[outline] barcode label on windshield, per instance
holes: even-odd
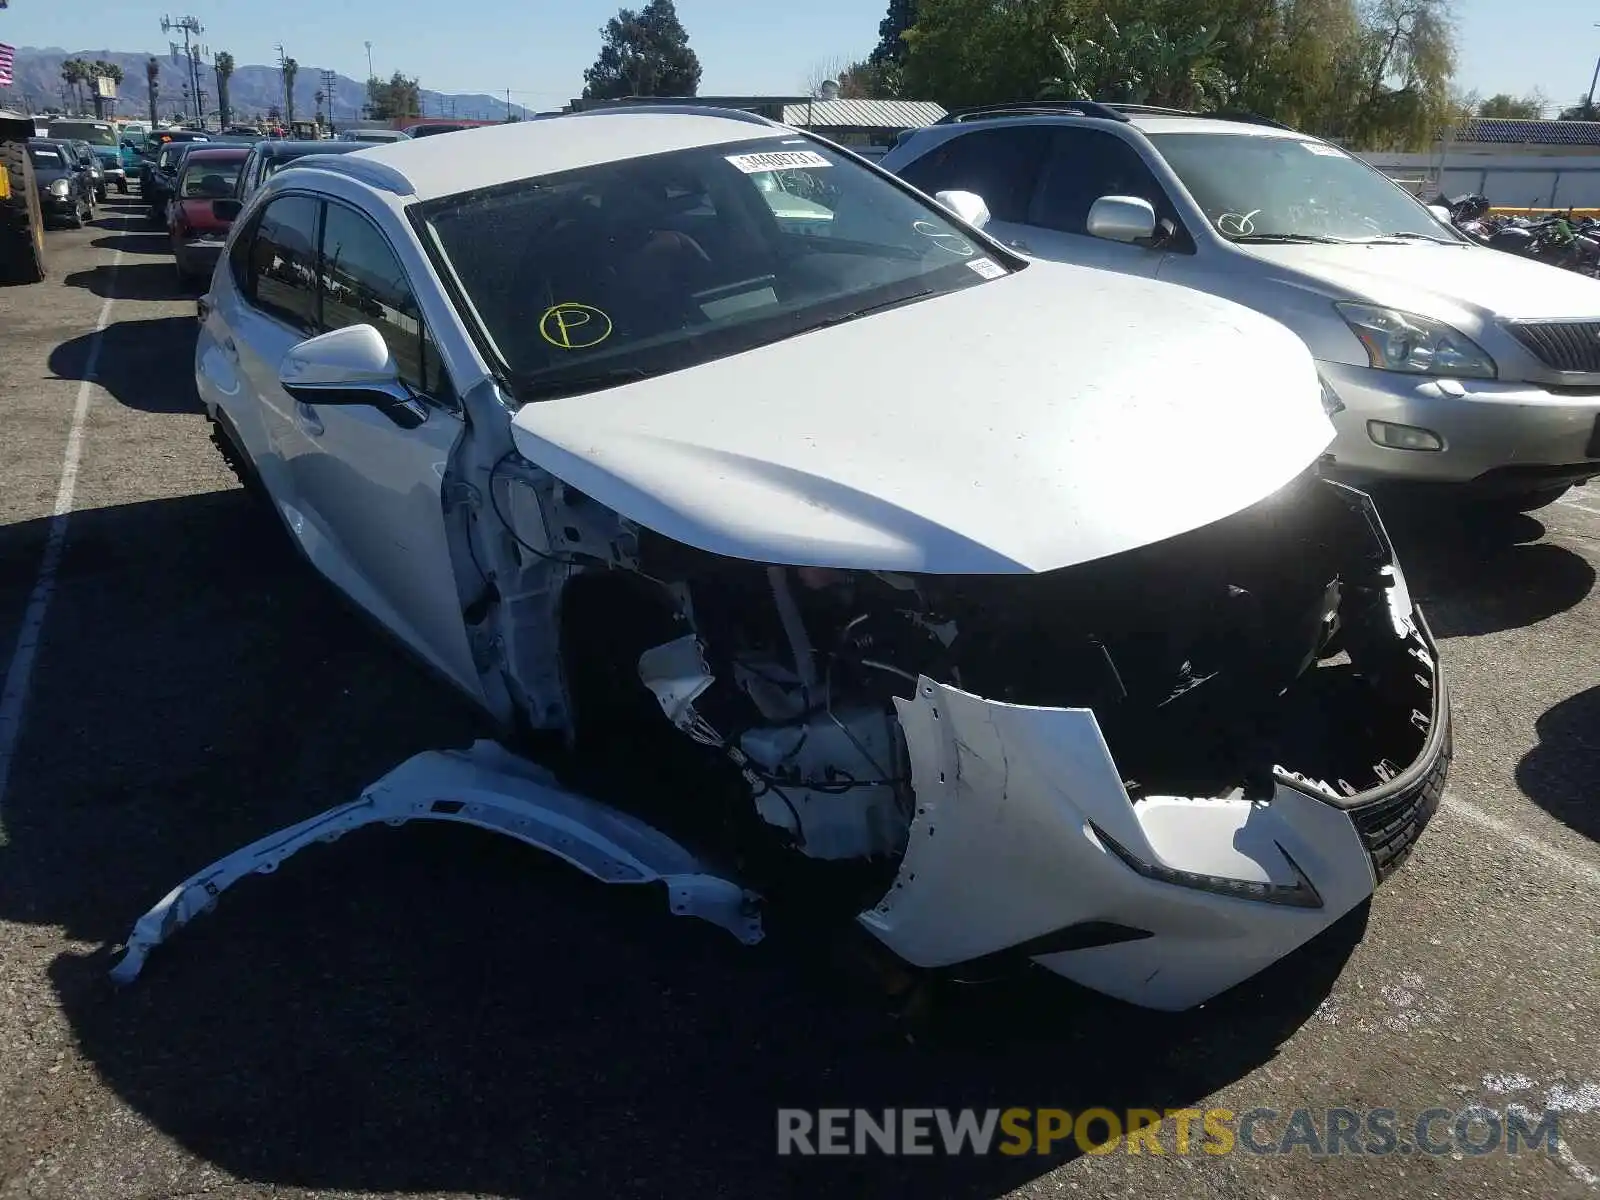
[[[827,159],[814,151],[777,151],[773,152],[742,154],[725,156],[728,162],[744,174],[797,169],[825,168],[831,166]]]

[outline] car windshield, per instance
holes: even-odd
[[[1374,168],[1332,145],[1291,137],[1196,132],[1151,134],[1152,141],[1220,234],[1234,241],[1362,241],[1386,237],[1447,242],[1459,241],[1417,201]]]
[[[925,297],[981,284],[1014,269],[995,260],[937,209],[915,198],[873,170],[807,138],[765,138],[605,163],[429,202],[420,212],[438,250],[459,281],[473,316],[511,376],[520,401],[551,398],[684,368]]]
[[[53,122],[50,126],[50,136],[84,141],[92,146],[118,146],[118,140],[115,128],[109,123],[77,121]]]
[[[179,195],[181,199],[200,198],[222,198],[232,196],[243,162],[237,159],[228,161],[203,161],[186,163],[179,187]]]
[[[66,164],[61,151],[53,147],[35,146],[29,146],[30,157],[36,168],[41,167],[49,169],[62,169]]]

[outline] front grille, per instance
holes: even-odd
[[[1600,320],[1548,322],[1516,322],[1508,325],[1509,331],[1545,365],[1558,371],[1600,373]]]
[[[1453,752],[1452,731],[1447,723],[1439,755],[1428,771],[1403,792],[1351,812],[1351,816],[1373,863],[1378,882],[1383,882],[1406,861],[1422,831],[1439,808]]]

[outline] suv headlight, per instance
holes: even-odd
[[[1481,347],[1448,324],[1421,315],[1362,303],[1340,302],[1335,307],[1365,348],[1372,367],[1384,370],[1435,375],[1493,379],[1497,374],[1496,364]]]
[[[1091,822],[1090,827],[1097,839],[1130,869],[1147,879],[1234,898],[1304,908],[1323,908],[1324,901],[1296,862],[1279,843],[1278,849],[1295,873],[1295,884],[1280,884],[1262,881],[1240,880],[1171,868],[1162,864],[1147,863],[1122,846]]]
[[[58,197],[66,197],[70,192],[70,184],[65,180],[55,180],[49,186],[49,190],[52,195]]]

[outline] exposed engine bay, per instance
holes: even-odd
[[[581,732],[592,678],[610,681],[608,720],[619,712],[615,688],[648,687],[665,718],[704,752],[704,762],[732,765],[773,844],[809,859],[879,861],[889,871],[903,849],[917,804],[896,712],[924,676],[1006,704],[1091,711],[1133,803],[1145,796],[1270,798],[1279,780],[1345,801],[1391,780],[1423,752],[1434,704],[1432,655],[1410,620],[1410,602],[1367,497],[1309,473],[1257,504],[1202,529],[1101,560],[1043,574],[988,576],[910,575],[759,564],[709,555],[638,528],[601,546],[585,535],[584,498],[565,493],[572,519],[551,533],[524,523],[540,506],[514,500],[522,484],[506,486],[506,504],[531,575],[544,581],[564,545],[589,552],[563,565],[563,719]],[[529,714],[555,712],[545,687],[526,688]],[[551,659],[547,649],[525,661],[537,671]],[[599,607],[606,622],[584,619]]]

